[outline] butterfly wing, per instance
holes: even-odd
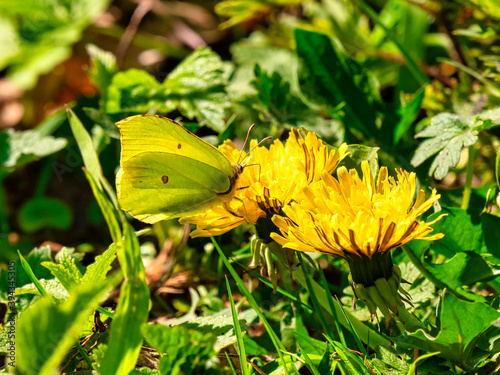
[[[143,115],[131,116],[120,121],[116,124],[120,130],[121,134],[122,147],[121,160],[122,167],[127,160],[143,152],[157,152],[170,153],[187,157],[196,160],[213,167],[221,171],[228,176],[232,176],[233,172],[231,164],[227,158],[215,147],[204,141],[191,132],[175,122],[161,115]]]
[[[230,177],[219,169],[190,157],[162,152],[143,152],[124,161],[116,179],[118,199],[122,208],[136,218],[147,223],[153,223],[163,220],[186,216],[200,212],[216,202],[219,198],[218,194],[226,192],[231,186]]]

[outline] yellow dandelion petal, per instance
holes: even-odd
[[[354,255],[371,257],[374,253],[383,253],[400,246],[414,239],[434,240],[442,238],[442,234],[429,235],[432,231],[431,225],[442,218],[443,214],[432,222],[419,221],[418,217],[430,208],[440,196],[433,190],[427,200],[423,190],[416,193],[416,175],[399,169],[396,178],[388,176],[387,168],[382,167],[376,180],[370,171],[368,162],[363,162],[361,168],[364,174],[361,179],[355,169],[349,171],[344,167],[337,169],[337,178],[332,177],[329,173],[322,172],[323,179],[312,184],[304,189],[304,199],[293,203],[283,210],[287,218],[276,216],[272,220],[280,231],[280,243],[286,242],[288,248],[305,249],[344,256]]]
[[[286,143],[276,140],[268,147],[262,146],[257,147],[258,140],[250,140],[250,146],[253,150],[244,161],[247,165],[237,180],[235,196],[230,202],[222,203],[201,214],[183,218],[181,223],[192,223],[196,225],[195,235],[212,235],[224,233],[244,223],[256,224],[260,218],[265,218],[269,214],[276,214],[293,201],[298,201],[304,198],[303,191],[309,184],[319,181],[323,172],[331,174],[342,160],[348,153],[346,144],[341,145],[337,150],[328,151],[328,146],[318,139],[315,133],[309,132],[304,136],[293,128]],[[231,141],[227,141],[218,148],[233,164],[241,162],[242,154]]]

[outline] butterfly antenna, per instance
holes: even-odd
[[[248,141],[250,133],[255,126],[255,124],[252,124],[249,128],[247,132],[247,134],[242,148],[240,152],[240,156],[237,164],[240,164],[246,156],[249,153],[246,153],[246,155],[242,157],[241,158],[241,153],[245,151],[244,150]]]

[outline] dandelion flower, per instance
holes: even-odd
[[[338,150],[328,150],[328,146],[318,139],[315,133],[311,132],[304,136],[292,128],[288,139],[284,145],[280,140],[275,140],[269,148],[263,146],[257,147],[251,152],[246,161],[247,165],[237,181],[235,198],[228,204],[220,204],[200,214],[182,218],[180,223],[191,223],[196,225],[196,229],[191,233],[191,237],[220,235],[246,222],[255,226],[260,219],[268,219],[279,212],[291,202],[298,199],[305,187],[314,182],[319,181],[323,172],[329,174],[333,172],[340,162],[347,154],[347,144],[341,145]],[[241,158],[241,153],[231,141],[227,141],[218,148],[235,165]],[[254,148],[257,144],[257,140],[251,140],[250,149]],[[268,229],[267,237],[270,233]]]
[[[400,304],[398,290],[404,293],[403,299],[408,300],[409,296],[399,289],[401,278],[400,269],[391,262],[390,251],[414,239],[431,240],[442,238],[443,234],[432,234],[432,224],[441,219],[444,215],[429,223],[417,219],[441,197],[433,189],[428,199],[422,189],[416,194],[416,175],[399,169],[396,178],[389,176],[386,166],[381,168],[376,181],[370,170],[368,162],[364,161],[361,165],[364,177],[360,177],[355,169],[349,171],[344,167],[337,169],[337,178],[332,177],[329,173],[323,172],[321,180],[304,188],[302,200],[283,208],[285,216],[274,216],[273,221],[281,233],[270,234],[272,238],[283,247],[299,251],[322,253],[341,256],[348,261],[351,271],[351,284],[373,289],[367,304],[375,302],[369,307],[373,315],[377,305],[387,318],[388,311],[387,307],[397,313],[396,304]],[[359,298],[366,302],[365,290],[359,287]]]

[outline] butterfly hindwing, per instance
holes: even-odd
[[[202,211],[218,200],[219,194],[226,192],[231,188],[230,177],[219,169],[192,158],[165,152],[142,152],[122,162],[122,167],[117,176],[117,190],[120,204],[124,210],[130,213],[139,220],[150,223],[196,213]]]

